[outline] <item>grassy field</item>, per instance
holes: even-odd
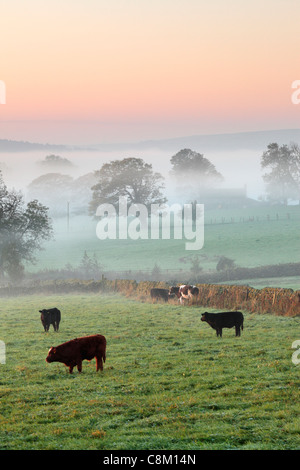
[[[283,288],[296,290],[300,290],[300,276],[288,276],[286,277],[278,277],[266,278],[248,279],[244,279],[241,281],[227,281],[226,284],[231,285],[248,285],[256,289],[261,289],[266,287]],[[223,282],[218,284],[224,284]]]
[[[292,363],[292,343],[300,338],[300,318],[289,318],[245,313],[244,330],[241,337],[235,338],[233,330],[223,330],[223,338],[217,338],[214,330],[200,320],[202,309],[198,307],[144,303],[118,296],[81,295],[39,296],[1,299],[0,315],[0,339],[6,343],[6,364],[0,364],[0,449],[66,449],[145,450],[240,449],[300,449],[299,366]],[[95,361],[84,361],[82,374],[78,374],[77,369],[70,376],[67,368],[60,363],[47,364],[45,360],[49,347],[76,337],[95,333],[105,334],[107,341],[107,358],[103,372],[96,373]],[[44,332],[39,317],[38,309],[58,306],[63,314],[59,332]]]
[[[95,253],[105,271],[115,270],[122,276],[122,272],[130,270],[135,271],[141,270],[151,272],[156,263],[168,279],[172,279],[172,273],[189,272],[192,259],[199,255],[200,265],[204,271],[214,271],[220,255],[233,259],[238,266],[247,267],[252,267],[300,261],[299,237],[300,229],[300,211],[299,206],[280,207],[253,207],[242,210],[225,209],[205,212],[204,247],[198,251],[185,251],[185,240],[101,240],[96,237],[96,228],[97,222],[90,217],[73,217],[70,221],[70,229],[68,233],[66,220],[60,219],[54,221],[55,239],[45,245],[45,250],[39,253],[38,263],[34,266],[29,266],[27,270],[32,271],[47,268],[63,268],[68,262],[74,266],[79,265],[85,250],[91,257]]]

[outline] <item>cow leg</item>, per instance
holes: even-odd
[[[73,372],[73,366],[69,366],[69,373],[72,374]]]
[[[78,361],[77,368],[79,373],[81,373],[82,369],[82,361],[80,361],[79,363]]]
[[[240,336],[240,326],[238,325],[235,326],[236,336]]]
[[[103,370],[103,365],[102,356],[96,356],[96,371],[99,371],[99,368],[102,372]]]
[[[222,336],[222,328],[217,328],[217,336],[223,337]]]

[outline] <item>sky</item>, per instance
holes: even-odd
[[[299,32],[300,0],[68,0],[0,0],[0,80],[6,84],[6,105],[0,105],[0,139],[26,140],[40,142],[73,144],[134,141],[200,134],[230,133],[261,130],[299,128],[300,107],[291,102],[292,82],[300,78],[300,61]]]

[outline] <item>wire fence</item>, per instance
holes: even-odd
[[[277,214],[256,215],[250,216],[244,217],[246,216],[230,217],[210,217],[205,220],[205,225],[212,225],[217,224],[215,225],[226,224],[244,223],[255,222],[267,222],[276,221],[291,220],[291,213],[281,214],[275,213]]]

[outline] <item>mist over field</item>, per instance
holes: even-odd
[[[76,178],[99,169],[104,163],[129,157],[141,158],[147,163],[152,164],[154,172],[160,172],[165,179],[166,195],[170,203],[183,201],[176,201],[176,191],[170,177],[171,164],[170,160],[174,153],[157,149],[141,150],[125,150],[105,152],[96,150],[92,151],[63,151],[54,153],[69,160],[74,165],[70,167],[57,167],[52,169],[43,167],[39,164],[50,152],[41,151],[18,153],[0,154],[0,162],[3,175],[7,185],[23,191],[27,194],[28,185],[36,178],[44,174],[52,172],[59,173]],[[264,194],[264,186],[260,164],[260,153],[252,150],[241,150],[229,152],[206,152],[204,157],[209,159],[223,176],[224,180],[221,186],[225,188],[240,188],[246,185],[248,197],[257,199]]]
[[[138,276],[170,277],[174,274],[188,278],[194,268],[194,281],[202,273],[215,272],[218,261],[221,257],[226,257],[237,267],[254,268],[259,266],[298,262],[297,233],[299,226],[299,215],[298,206],[279,207],[268,204],[261,159],[269,143],[275,141],[282,143],[299,140],[298,130],[213,136],[196,136],[187,138],[119,144],[103,144],[80,147],[40,145],[40,149],[33,149],[36,144],[18,143],[24,151],[5,151],[0,147],[0,160],[4,181],[9,188],[21,190],[27,202],[36,199],[49,208],[49,214],[52,219],[54,234],[53,240],[43,243],[44,250],[37,252],[37,264],[27,264],[26,268],[31,272],[48,269],[59,270],[68,266],[77,267],[81,265],[85,252],[91,261],[96,256],[100,271],[110,276],[129,277],[135,272],[144,272]],[[100,240],[97,236],[97,220],[89,210],[92,193],[91,187],[97,182],[94,171],[101,169],[104,163],[126,158],[140,158],[163,176],[165,187],[162,191],[169,205],[189,203],[197,198],[197,204],[204,203],[205,220],[204,245],[200,251],[186,251],[184,240],[151,240],[151,233],[148,240]],[[196,195],[197,189],[201,188],[202,182],[197,183],[197,177],[192,180],[192,176],[173,177],[171,158],[181,150],[188,148],[202,154],[224,178],[211,188],[208,183],[204,192]],[[59,162],[49,164],[45,161],[49,155],[59,156]],[[215,199],[211,200],[205,198],[210,189]],[[69,270],[62,275],[72,277],[74,273]],[[295,279],[289,284],[295,286],[299,282]],[[6,141],[7,148],[16,144]],[[285,285],[283,278],[280,284]],[[205,200],[201,200],[202,193]]]
[[[246,187],[247,197],[257,199],[264,197],[266,188],[262,177],[261,158],[269,143],[276,142],[280,145],[295,143],[300,143],[300,131],[297,129],[238,133],[234,134],[200,135],[178,138],[127,143],[96,144],[72,145],[29,144],[28,142],[0,141],[0,165],[7,185],[26,192],[29,184],[36,178],[45,173],[54,172],[70,175],[74,179],[99,169],[105,163],[131,157],[140,158],[153,165],[153,170],[162,174],[165,179],[165,193],[170,203],[178,202],[178,195],[170,176],[171,165],[170,160],[180,150],[188,148],[201,154],[211,162],[222,175],[224,179],[220,187],[233,189]],[[46,156],[52,154],[57,155],[70,161],[73,165],[69,167],[46,167],[39,164]]]

